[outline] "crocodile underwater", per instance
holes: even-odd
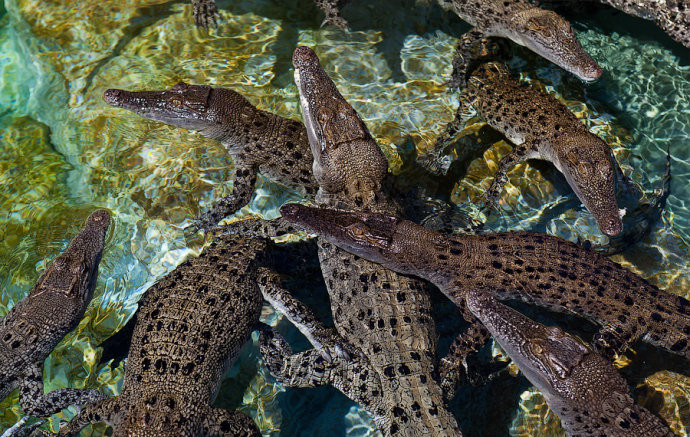
[[[369,213],[329,210],[287,203],[280,209],[284,218],[357,255],[404,274],[419,276],[430,281],[462,309],[467,290],[487,291],[499,298],[520,300],[556,311],[576,314],[598,324],[601,328],[595,336],[593,344],[596,351],[610,358],[640,339],[690,360],[690,301],[658,288],[603,256],[557,237],[527,232],[513,232],[478,235],[447,236],[393,216]]]
[[[385,436],[461,435],[453,415],[446,409],[442,391],[435,379],[437,338],[429,294],[421,281],[398,274],[343,251],[323,239],[319,239],[319,260],[331,302],[331,308],[338,337],[328,342],[344,350],[358,349],[360,353],[348,353],[350,361],[341,355],[332,358],[331,365],[342,362],[341,367],[353,366],[352,359],[357,358],[357,378],[325,377],[322,367],[300,355],[286,356],[284,342],[274,333],[263,340],[262,352],[269,368],[276,377],[286,385],[304,387],[331,383],[370,412],[377,426]],[[358,114],[340,94],[322,67],[315,53],[307,47],[298,47],[293,54],[295,77],[305,122],[314,158],[314,174],[321,187],[316,199],[319,204],[364,208],[394,214],[398,208],[382,189],[382,182],[387,173],[387,161]],[[274,305],[286,314],[310,339],[309,326],[300,326],[299,319],[314,319],[310,314],[295,314],[296,304],[273,301]],[[312,351],[307,358],[319,356]]]
[[[462,36],[456,47],[455,58],[453,62],[453,73],[450,84],[454,88],[464,86],[466,73],[469,65],[472,46],[481,39],[490,36],[507,38],[520,45],[524,46],[586,82],[597,80],[602,75],[602,69],[581,46],[568,22],[554,12],[537,8],[525,0],[438,0],[443,9],[451,10],[474,27]]]
[[[547,327],[502,304],[489,293],[470,290],[466,295],[467,307],[484,325],[529,381],[533,383],[543,395],[550,409],[558,415],[568,436],[590,436],[613,437],[643,436],[671,437],[676,436],[660,419],[641,406],[635,404],[627,383],[610,363],[573,336],[556,327]]]
[[[476,114],[480,115],[490,126],[504,134],[514,145],[513,150],[500,161],[495,177],[485,196],[487,207],[494,207],[507,180],[507,172],[515,165],[528,159],[540,159],[550,161],[565,177],[568,183],[582,203],[594,216],[601,230],[611,236],[619,234],[622,230],[621,212],[616,201],[616,180],[621,181],[628,190],[635,189],[623,174],[608,145],[600,138],[589,132],[588,128],[563,104],[553,97],[513,78],[503,64],[492,62],[480,65],[473,73],[459,97],[460,103],[455,120],[449,124],[425,159],[428,167],[438,168],[444,148],[452,142],[467,120]]]
[[[211,407],[226,372],[253,330],[258,327],[265,288],[281,288],[273,281],[276,277],[272,270],[274,246],[268,238],[248,238],[241,235],[217,235],[199,257],[187,260],[149,289],[141,300],[133,322],[134,326],[122,390],[119,396],[88,405],[60,432],[69,436],[90,423],[105,422],[114,428],[113,436],[186,436],[209,435],[261,436],[259,429],[249,417],[240,412]],[[284,230],[278,228],[264,232],[271,235],[294,231],[293,224]]]
[[[249,203],[253,195],[257,173],[311,198],[317,193],[318,185],[311,172],[310,152],[306,130],[301,123],[255,108],[246,98],[232,90],[201,85],[194,85],[181,82],[167,90],[155,91],[130,91],[111,89],[105,90],[104,99],[110,105],[132,111],[143,117],[178,127],[198,131],[201,135],[221,142],[232,157],[236,170],[232,194],[216,202],[212,209],[199,217],[196,224],[206,229],[215,225],[223,218]]]
[[[98,270],[110,221],[110,214],[104,210],[97,210],[88,217],[82,230],[74,237],[65,251],[53,260],[26,297],[17,303],[0,322],[0,401],[15,389],[19,388],[20,405],[27,416],[46,417],[72,405],[81,405],[106,397],[96,390],[60,389],[44,394],[43,377],[43,363],[58,343],[78,325],[92,297],[97,282]]]

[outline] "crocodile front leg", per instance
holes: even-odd
[[[467,80],[468,70],[472,59],[471,55],[472,51],[472,46],[488,34],[486,30],[477,26],[462,35],[455,48],[455,52],[453,62],[453,70],[451,75],[451,79],[448,84],[451,91],[464,88]]]
[[[217,22],[221,17],[216,5],[215,0],[192,0],[193,14],[195,25],[207,30],[211,26],[217,28]]]
[[[324,27],[328,25],[333,25],[342,30],[346,30],[348,26],[347,21],[340,16],[340,7],[347,1],[339,0],[315,0],[315,4],[325,12],[326,17],[320,26]]]
[[[104,394],[96,390],[88,390],[69,388],[58,389],[49,393],[44,393],[42,363],[31,366],[27,371],[24,378],[20,383],[20,404],[26,415],[36,417],[47,417],[73,405],[78,406],[95,402],[107,398]]]
[[[78,434],[81,429],[88,425],[103,422],[112,425],[118,420],[118,415],[124,411],[119,403],[119,398],[108,398],[92,404],[87,405],[69,422],[65,426],[61,428],[57,436],[74,436]]]
[[[486,343],[490,337],[490,333],[476,318],[472,317],[474,320],[468,329],[457,336],[451,345],[447,355],[439,360],[439,374],[444,397],[449,400],[454,398],[456,388],[459,382],[465,379],[473,381],[467,360],[469,356],[478,352]]]
[[[443,153],[450,144],[452,144],[458,135],[464,128],[467,121],[477,113],[473,106],[474,99],[466,88],[465,89],[458,94],[459,105],[455,117],[446,127],[444,131],[436,140],[433,146],[423,155],[419,157],[418,161],[421,166],[433,174],[438,175],[444,175],[448,172],[451,162],[444,157]]]
[[[498,168],[491,185],[484,195],[485,204],[485,208],[489,210],[497,208],[498,200],[503,189],[507,181],[507,172],[516,165],[529,159],[539,157],[538,148],[534,141],[528,141],[514,147],[512,151],[501,159]]]
[[[276,309],[288,318],[292,323],[322,355],[329,362],[334,360],[329,351],[335,351],[337,358],[347,361],[357,354],[352,346],[344,343],[342,339],[333,328],[327,327],[317,318],[310,308],[290,294],[291,293],[280,286],[280,278],[277,273],[267,268],[263,267],[257,269],[257,282],[264,298]]]
[[[238,411],[233,411],[211,407],[204,417],[204,435],[219,436],[252,437],[260,437],[261,433],[255,422],[250,417],[243,413]]]
[[[261,332],[259,342],[262,355],[269,370],[280,382],[289,387],[307,388],[330,384],[369,412],[377,419],[384,417],[385,411],[382,406],[382,388],[378,375],[364,359],[355,356],[350,362],[337,357],[337,351],[333,348],[327,354],[336,358],[329,362],[323,358],[322,353],[316,349],[294,354],[285,340],[272,329],[266,329]]]
[[[222,198],[215,203],[210,210],[195,218],[193,226],[197,229],[203,229],[208,232],[212,227],[216,225],[224,218],[234,213],[239,209],[250,202],[254,192],[254,187],[257,177],[257,170],[252,166],[244,165],[236,163],[235,179],[233,183],[233,194]]]

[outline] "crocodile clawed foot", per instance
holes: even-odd
[[[425,153],[427,154],[420,155],[417,160],[418,164],[431,173],[438,176],[445,176],[448,172],[453,161],[453,157],[450,155],[444,155],[440,156],[434,153]]]

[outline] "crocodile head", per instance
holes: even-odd
[[[312,153],[314,158],[313,169],[314,175],[322,190],[328,193],[346,192],[360,206],[366,202],[366,197],[378,191],[388,168],[387,160],[357,113],[339,92],[333,82],[323,69],[316,54],[310,48],[302,46],[294,50],[293,61],[295,69],[294,77],[300,96],[300,103]]]
[[[281,214],[287,220],[298,225],[343,249],[370,261],[375,262],[401,273],[417,275],[429,279],[429,275],[441,275],[433,267],[438,253],[447,251],[446,243],[440,234],[398,217],[375,213],[347,211],[310,207],[298,204],[286,204],[281,207]]]
[[[68,310],[66,302],[70,302],[71,310],[78,314],[82,314],[86,306],[92,298],[97,279],[99,265],[105,243],[105,239],[110,220],[110,214],[104,210],[97,210],[88,217],[83,228],[78,235],[73,238],[66,250],[51,262],[47,270],[38,281],[29,295],[31,299],[56,300],[62,303],[64,309]]]
[[[196,85],[179,82],[168,90],[152,91],[129,91],[118,89],[109,89],[105,91],[103,98],[109,105],[130,110],[145,118],[161,122],[181,128],[198,131],[206,137],[221,140],[224,134],[224,126],[229,125],[228,121],[238,117],[232,114],[239,108],[250,103],[237,92],[223,88],[214,88],[204,85]]]
[[[579,132],[563,135],[558,139],[560,146],[554,148],[558,151],[559,169],[563,174],[576,195],[584,205],[593,215],[602,231],[606,234],[612,236],[619,234],[622,230],[623,225],[621,220],[624,210],[620,210],[617,203],[615,190],[616,174],[612,160],[611,151],[604,141],[588,132]]]
[[[568,381],[570,377],[575,378],[587,355],[592,353],[580,340],[556,327],[548,327],[532,320],[499,302],[489,293],[471,290],[466,295],[466,306],[482,323],[530,381],[540,390],[553,409],[553,404],[572,397],[571,385]],[[588,388],[584,386],[583,392]]]
[[[582,47],[576,37],[569,23],[564,19],[554,12],[537,8],[533,8],[516,13],[511,19],[512,31],[511,39],[521,44],[583,80],[588,82],[597,80],[602,75],[602,69]]]

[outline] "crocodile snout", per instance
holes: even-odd
[[[118,89],[108,89],[104,92],[103,99],[110,105],[118,105],[123,94],[123,91]]]
[[[606,234],[610,236],[614,236],[618,234],[622,231],[622,222],[620,218],[616,217],[611,217],[604,220],[600,225],[601,230]]]

